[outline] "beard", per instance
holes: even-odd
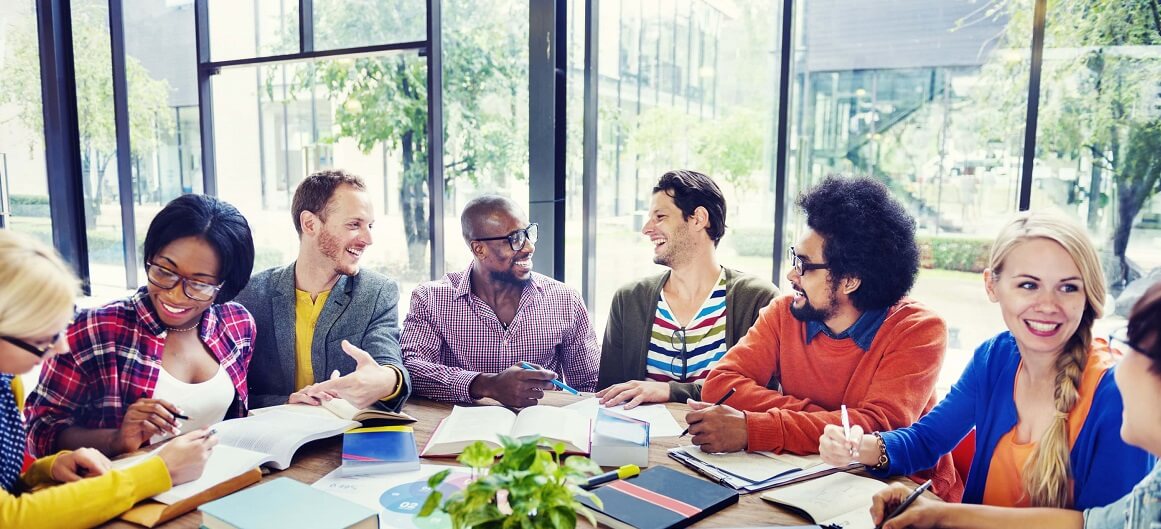
[[[790,311],[793,316],[800,321],[806,322],[815,321],[825,322],[837,314],[837,308],[832,301],[828,306],[821,308],[813,306],[809,297],[803,294],[804,304],[800,307],[791,302],[790,307]],[[832,288],[832,297],[837,292],[837,288]]]
[[[343,263],[344,257],[351,254],[346,253],[346,248],[341,245],[339,239],[324,229],[320,234],[318,239],[319,251],[331,261],[334,265],[335,271],[341,275],[356,275],[359,269],[357,261],[353,264]]]
[[[517,277],[511,270],[497,271],[488,271],[490,280],[496,282],[509,284],[518,286],[522,286],[528,283],[531,279],[531,274],[526,278],[522,279]]]

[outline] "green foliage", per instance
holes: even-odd
[[[752,226],[732,227],[728,229],[729,237],[739,256],[748,257],[766,257],[772,254],[774,230],[772,225],[766,226]]]
[[[531,436],[517,439],[501,436],[502,448],[492,448],[482,442],[473,443],[459,456],[458,461],[472,468],[477,477],[464,489],[453,494],[445,501],[438,488],[451,472],[446,470],[432,476],[427,483],[432,490],[418,516],[428,516],[438,509],[449,514],[455,529],[475,528],[498,529],[571,529],[575,527],[578,513],[582,515],[595,527],[596,523],[592,513],[577,500],[577,496],[587,497],[599,505],[600,499],[579,487],[589,474],[600,472],[600,468],[588,458],[573,456],[561,462],[564,446],[558,442],[549,450],[540,450],[540,444],[546,440]]]
[[[736,191],[743,192],[754,188],[752,175],[763,167],[763,139],[766,135],[762,129],[764,114],[753,109],[735,108],[717,119],[703,119],[674,107],[654,107],[644,111],[638,116],[628,139],[628,154],[638,156],[646,167],[651,167],[659,175],[662,171],[678,167],[690,168],[730,183]]]
[[[943,236],[919,236],[917,240],[920,250],[920,268],[950,270],[981,273],[986,267],[992,244],[993,239]]]

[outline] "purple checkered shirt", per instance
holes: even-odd
[[[469,385],[479,373],[497,373],[522,361],[538,364],[557,373],[569,385],[580,391],[595,391],[598,376],[599,350],[590,317],[579,294],[563,284],[536,272],[522,291],[516,314],[510,325],[505,329],[492,309],[481,299],[471,293],[470,281],[472,265],[466,271],[449,273],[442,279],[422,284],[413,291],[410,308],[403,325],[401,344],[405,364],[411,375],[415,395],[435,400],[470,403]]]

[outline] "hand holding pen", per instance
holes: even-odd
[[[693,434],[692,442],[706,452],[736,452],[745,449],[748,443],[748,436],[745,413],[724,404],[735,392],[735,388],[731,388],[714,404],[689,399],[687,402],[693,410],[687,414],[685,419],[689,425],[685,432]]]
[[[899,483],[894,484],[876,494],[873,499],[873,504],[870,512],[877,529],[895,529],[907,527],[933,527],[938,525],[937,517],[939,509],[932,507],[941,504],[921,497],[931,486],[931,481],[927,480],[913,490]]]

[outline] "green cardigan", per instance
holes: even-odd
[[[620,288],[614,295],[602,346],[598,385],[599,390],[618,383],[646,379],[646,358],[659,295],[671,272],[667,271],[662,274],[636,281]],[[745,334],[757,319],[760,311],[767,306],[778,293],[778,289],[767,280],[726,268],[725,273],[727,285],[726,301],[727,313],[726,344],[729,349]],[[670,382],[669,401],[684,402],[687,398],[700,399],[701,385],[697,383]]]

